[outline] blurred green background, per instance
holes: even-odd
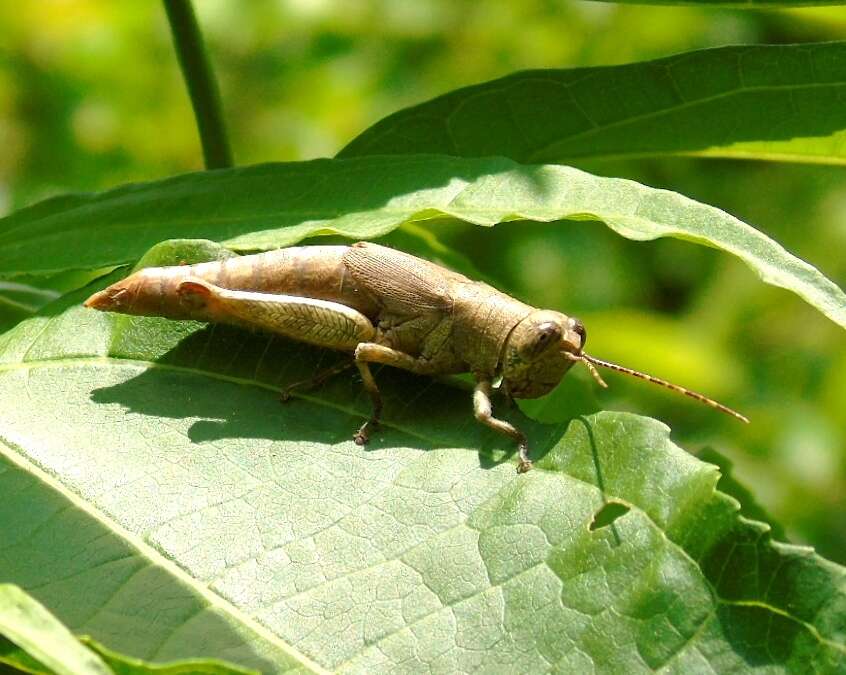
[[[676,241],[637,243],[624,240],[596,223],[508,224],[489,230],[455,224],[439,227],[438,237],[466,255],[492,280],[530,302],[580,316],[588,327],[591,352],[699,389],[746,413],[754,421],[749,427],[660,390],[609,374],[610,390],[597,395],[603,406],[656,416],[671,426],[675,440],[694,454],[711,445],[732,460],[735,474],[784,527],[791,541],[813,544],[824,556],[846,563],[846,342],[840,329],[791,294],[763,285],[740,263],[707,249]],[[237,164],[329,156],[383,115],[452,89],[522,69],[623,63],[724,44],[846,39],[846,12],[837,8],[770,12],[634,6],[560,0],[418,0],[414,3],[367,0],[290,0],[270,1],[199,0],[195,4],[222,90],[225,115]],[[172,49],[164,11],[159,3],[56,1],[0,4],[0,215],[58,192],[91,190],[203,168],[193,116]],[[676,158],[580,164],[594,173],[627,177],[719,206],[769,234],[842,286],[846,281],[846,169],[840,167]]]

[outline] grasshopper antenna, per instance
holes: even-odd
[[[729,415],[745,423],[749,423],[749,419],[743,415],[724,405],[699,393],[648,374],[588,355],[583,352],[579,355],[571,354],[567,355],[571,360],[583,362],[597,382],[603,387],[607,386],[597,371],[596,366],[608,368],[653,383],[682,394]]]
[[[583,362],[587,368],[589,372],[593,378],[600,386],[604,388],[608,388],[608,386],[597,370],[592,362],[587,359],[583,358],[581,359],[576,359]]]

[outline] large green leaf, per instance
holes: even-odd
[[[157,182],[126,186],[97,195],[71,195],[42,202],[0,221],[0,275],[119,264],[137,260],[146,248],[167,238],[208,238],[238,250],[268,249],[292,244],[310,235],[334,233],[363,239],[382,235],[405,223],[447,216],[483,225],[520,219],[547,221],[560,219],[601,220],[622,235],[638,241],[670,236],[715,247],[738,256],[768,283],[792,290],[839,324],[846,327],[846,294],[813,267],[793,256],[765,235],[726,213],[669,191],[653,189],[628,180],[594,176],[566,166],[524,166],[502,158],[466,159],[442,156],[393,156],[276,164],[189,174]]]
[[[673,445],[663,424],[629,414],[572,409],[570,418],[544,424],[510,414],[528,432],[538,468],[517,476],[507,443],[472,420],[468,391],[386,369],[376,374],[385,391],[387,423],[366,449],[351,443],[351,434],[368,410],[357,382],[344,378],[282,406],[276,399],[279,389],[333,356],[237,329],[95,313],[77,305],[81,295],[49,308],[49,316],[28,320],[0,338],[0,441],[3,455],[0,575],[30,590],[75,631],[89,633],[113,648],[151,659],[214,655],[271,672],[295,666],[348,672],[503,671],[727,672],[753,666],[834,672],[846,668],[846,571],[805,548],[771,542],[766,526],[742,518],[735,500],[715,490],[719,472]],[[563,393],[577,404],[586,384],[570,376]]]
[[[524,163],[571,162],[578,159],[657,155],[668,153],[842,164],[846,162],[846,41],[814,44],[734,46],[690,52],[652,61],[612,66],[527,71],[450,92],[427,102],[394,113],[367,129],[338,154],[343,157],[380,154],[408,154],[434,152],[469,157],[502,155]]]

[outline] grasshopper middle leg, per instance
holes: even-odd
[[[378,427],[381,418],[382,404],[381,395],[369,367],[367,362],[356,359],[355,363],[361,376],[364,387],[371,399],[372,407],[371,416],[358,430],[354,435],[354,440],[357,445],[364,445],[369,441],[371,432]]]
[[[378,363],[395,367],[420,374],[426,374],[429,370],[428,362],[424,359],[419,359],[404,353],[376,343],[365,342],[358,345],[355,351],[355,362],[360,372],[365,389],[370,396],[373,408],[371,417],[358,431],[354,437],[355,442],[361,446],[369,440],[370,432],[379,424],[382,407],[381,395],[369,367],[369,363]]]

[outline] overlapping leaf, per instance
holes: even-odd
[[[600,220],[625,237],[641,240],[670,236],[715,247],[739,257],[768,283],[794,291],[840,325],[846,326],[846,295],[814,267],[793,256],[765,235],[726,213],[669,191],[653,189],[627,180],[599,177],[566,166],[524,166],[502,158],[465,159],[442,156],[382,156],[257,166],[185,175],[157,182],[126,186],[97,195],[71,195],[43,202],[0,221],[0,275],[113,265],[137,260],[146,248],[164,239],[188,237],[213,239],[240,251],[275,248],[295,243],[310,235],[334,233],[357,238],[370,238],[385,234],[405,223],[447,216],[483,225],[516,220]]]
[[[427,102],[394,113],[363,132],[338,154],[343,157],[379,154],[441,153],[467,157],[502,155],[524,163],[554,162],[569,163],[579,159],[657,155],[678,153],[730,157],[844,164],[846,155],[846,42],[785,45],[745,45],[693,51],[655,60],[624,65],[526,71],[451,92]]]

